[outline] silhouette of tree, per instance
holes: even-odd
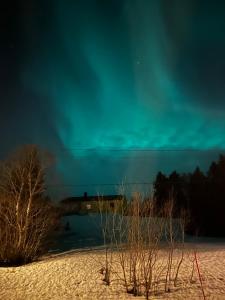
[[[207,203],[206,199],[207,191],[206,193],[207,182],[207,178],[204,174],[200,169],[198,166],[190,176],[189,189],[188,193],[189,197],[188,208],[191,216],[190,229],[192,233],[203,233],[205,214],[206,216],[206,209]]]
[[[168,177],[161,172],[158,172],[158,173],[155,180],[153,185],[154,187],[154,198],[156,202],[156,205],[158,212],[161,210],[165,202],[168,201],[169,197],[169,192],[170,192],[169,188],[169,184]]]
[[[225,156],[220,154],[218,162],[214,162],[211,164],[207,174],[208,179],[207,194],[207,213],[206,217],[207,219],[206,226],[208,225],[209,234],[217,235],[221,235],[225,233],[225,221],[224,217],[225,207]]]
[[[169,176],[168,181],[169,189],[172,193],[173,198],[175,207],[175,214],[178,215],[179,215],[181,209],[183,208],[187,208],[187,197],[186,178],[187,180],[186,176],[182,175],[180,175],[175,171],[173,171]]]
[[[193,173],[180,175],[177,171],[173,171],[168,177],[161,172],[157,174],[154,184],[154,195],[158,209],[162,208],[164,203],[168,200],[172,192],[175,208],[175,217],[177,215],[182,207],[189,211],[190,218],[189,233],[197,233],[200,235],[218,236],[225,235],[225,220],[224,216],[225,210],[225,155],[220,155],[217,162],[212,162],[207,173],[205,175],[198,166]]]
[[[154,197],[156,201],[156,204],[159,210],[160,210],[172,195],[174,203],[175,208],[174,213],[175,215],[179,215],[181,208],[187,208],[187,187],[189,175],[188,177],[186,174],[180,175],[175,171],[173,171],[168,177],[161,172],[157,173],[156,179],[154,183]]]

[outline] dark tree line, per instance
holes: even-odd
[[[159,210],[168,199],[172,197],[176,208],[175,216],[179,214],[179,211],[183,208],[188,211],[189,217],[189,225],[187,229],[189,233],[210,236],[225,236],[225,155],[220,155],[217,162],[212,162],[207,172],[203,173],[198,166],[193,173],[184,174],[180,174],[175,171],[168,176],[160,172],[157,175],[154,184],[154,196]]]

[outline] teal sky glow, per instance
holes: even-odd
[[[168,172],[174,169],[191,170],[198,164],[204,168],[225,149],[225,55],[225,31],[224,4],[214,4],[210,1],[204,1],[204,5],[197,1],[178,1],[140,0],[124,0],[104,1],[90,0],[65,1],[48,1],[46,10],[43,3],[39,5],[39,10],[33,8],[34,18],[24,20],[26,51],[19,73],[22,88],[35,96],[43,113],[37,112],[38,116],[44,116],[43,124],[31,125],[29,139],[47,147],[57,154],[58,183],[69,184],[120,182],[124,179],[130,182],[150,182],[158,169]],[[136,149],[189,149],[202,151],[165,153],[159,152],[111,151],[112,148],[127,150]],[[68,193],[83,192],[86,187],[73,188]],[[96,187],[85,189],[95,192]]]

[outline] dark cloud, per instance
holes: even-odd
[[[225,46],[215,46],[210,44],[205,47],[199,46],[194,46],[197,48],[188,48],[189,51],[185,51],[185,56],[184,54],[180,56],[179,61],[176,72],[177,72],[177,80],[184,86],[186,91],[189,96],[189,101],[194,101],[198,103],[206,108],[215,109],[225,109],[225,59],[224,55],[225,51]]]

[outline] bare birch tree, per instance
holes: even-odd
[[[41,254],[50,233],[54,227],[56,219],[56,213],[48,199],[44,196],[45,188],[45,169],[47,165],[47,156],[42,154],[36,145],[28,145],[19,150],[8,160],[2,163],[0,171],[0,261],[1,263],[14,264],[25,263],[33,260]]]

